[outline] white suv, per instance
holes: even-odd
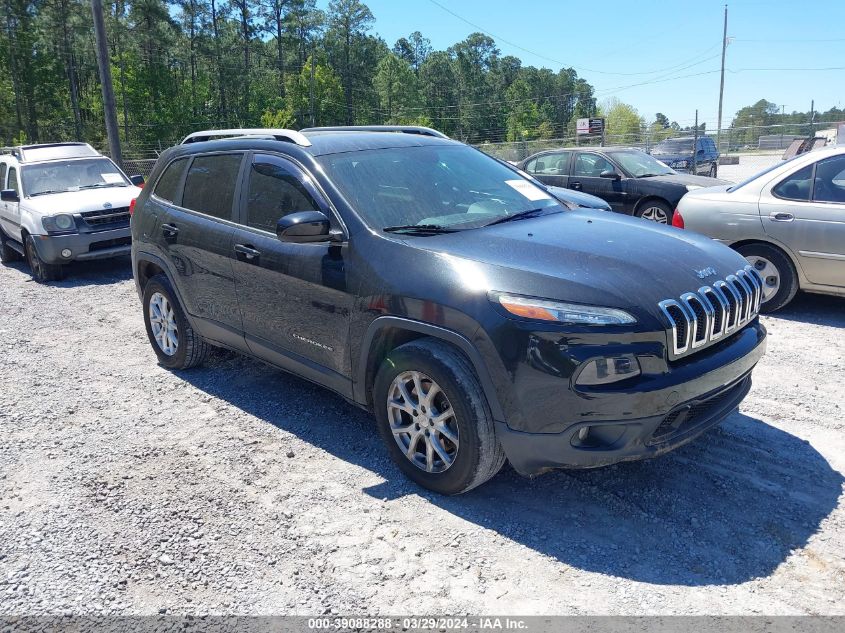
[[[44,281],[60,279],[64,272],[64,265],[76,260],[100,259],[128,254],[131,249],[130,226],[130,204],[137,196],[144,179],[137,175],[130,179],[116,164],[86,143],[57,143],[3,148],[0,155],[0,260],[3,264],[25,256],[35,280]]]

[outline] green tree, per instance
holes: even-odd
[[[617,144],[635,143],[640,141],[644,122],[642,118],[634,107],[615,98],[609,98],[600,105],[599,114],[606,119],[606,135],[610,143]]]
[[[369,8],[358,0],[332,0],[329,5],[328,19],[332,34],[340,41],[343,54],[343,60],[341,74],[343,81],[346,109],[346,122],[349,126],[354,123],[353,98],[353,74],[357,65],[354,47],[357,41],[363,38],[374,22],[374,18]]]
[[[381,108],[385,118],[385,123],[396,124],[412,119],[417,115],[419,100],[417,78],[408,62],[389,52],[378,64],[376,74],[374,78],[374,86],[379,96]]]

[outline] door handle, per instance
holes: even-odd
[[[248,245],[240,244],[235,244],[234,249],[239,255],[243,255],[244,259],[251,261],[259,258],[261,254],[258,250]]]
[[[582,186],[581,182],[577,181],[575,181],[570,183],[573,190],[581,190]]]
[[[790,222],[794,220],[794,216],[792,213],[784,212],[773,212],[769,214],[770,221],[783,222]]]
[[[165,223],[161,225],[161,230],[165,237],[175,237],[179,231],[178,227],[172,224]]]

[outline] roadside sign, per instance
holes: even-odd
[[[602,134],[604,130],[605,118],[580,118],[576,120],[576,134],[580,135],[593,134]]]

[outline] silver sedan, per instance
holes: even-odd
[[[745,256],[765,280],[762,312],[772,312],[785,306],[799,290],[816,293],[845,296],[845,147],[839,146],[812,151],[776,165],[739,184],[699,189],[686,194],[679,203],[673,222],[675,226],[705,234],[729,245]]]

